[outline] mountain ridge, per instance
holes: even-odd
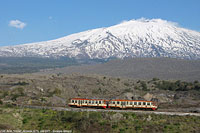
[[[53,40],[34,43],[18,45],[14,46],[8,46],[0,47],[0,57],[22,57],[26,56],[31,57],[54,57],[52,58],[67,57],[81,59],[87,58],[92,59],[105,59],[114,57],[115,58],[138,57],[170,57],[175,58],[196,59],[200,59],[200,33],[198,32],[182,28],[178,26],[175,23],[160,19],[143,19],[133,20],[128,21],[109,27],[105,28],[101,28],[95,29],[73,34],[57,39]]]

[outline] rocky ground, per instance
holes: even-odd
[[[86,98],[93,98],[116,99],[155,100],[159,102],[159,110],[177,111],[184,112],[200,112],[200,83],[197,81],[193,82],[171,81],[165,81],[155,78],[148,80],[139,80],[116,77],[115,78],[107,76],[91,75],[69,74],[71,75],[63,74],[38,74],[8,75],[4,74],[0,76],[0,104],[7,104],[7,103],[46,106],[59,106],[66,107],[68,102],[69,98],[77,97]]]

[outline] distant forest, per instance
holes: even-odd
[[[45,58],[27,57],[0,57],[0,74],[12,74],[29,73],[36,72],[42,69],[53,68],[65,67],[66,66],[75,65],[79,63],[73,59],[67,58],[61,58],[57,59],[49,58]]]
[[[65,57],[57,58],[48,58],[30,57],[0,57],[0,74],[15,74],[28,73],[32,73],[40,71],[42,69],[49,69],[60,68],[75,65],[87,64],[100,63],[105,62],[105,60],[97,59],[88,59],[80,60],[72,58]]]

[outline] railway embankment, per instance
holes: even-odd
[[[18,105],[15,107],[22,108],[39,109],[47,109],[59,111],[64,111],[81,112],[123,112],[121,113],[127,112],[131,113],[148,114],[153,114],[168,115],[185,116],[200,116],[200,113],[196,112],[195,113],[193,112],[187,112],[187,110],[180,109],[176,110],[168,109],[159,109],[155,111],[139,110],[132,110],[128,109],[124,110],[110,109],[102,109],[86,108],[79,108],[63,107],[58,107],[42,106],[26,105]]]

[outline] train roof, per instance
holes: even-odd
[[[82,98],[72,98],[70,99],[77,100],[102,100],[106,101],[108,100],[102,99],[94,99]]]
[[[139,100],[131,100],[117,99],[108,100],[102,99],[95,99],[81,98],[71,98],[71,100],[97,100],[110,101],[129,101],[136,102],[134,101],[139,102],[155,102],[153,101]]]
[[[140,100],[130,100],[118,99],[114,99],[109,101],[130,101],[135,102],[133,101],[140,102],[154,102],[152,101]]]

